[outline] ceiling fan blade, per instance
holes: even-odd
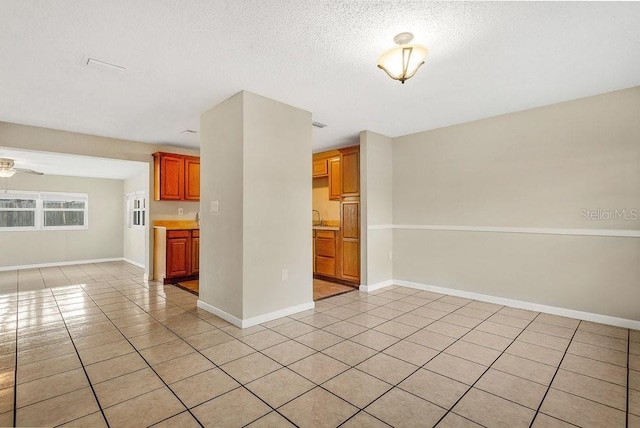
[[[43,175],[43,173],[29,169],[17,168],[13,168],[16,172],[23,173],[33,174],[38,175]]]

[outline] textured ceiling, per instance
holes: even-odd
[[[143,162],[129,161],[70,155],[22,150],[0,147],[0,158],[8,158],[15,161],[14,167],[30,169],[49,175],[57,175],[114,179],[123,180],[148,171],[148,164]]]
[[[392,137],[633,86],[640,85],[640,2],[474,2],[271,0],[2,0],[0,23],[0,120],[144,142],[198,147],[198,135],[179,135],[186,128],[198,130],[200,114],[243,89],[310,111],[314,120],[328,124],[327,128],[313,130],[315,151],[356,141],[359,130],[369,129]],[[392,36],[403,31],[413,31],[417,43],[425,44],[430,50],[427,61],[415,77],[403,85],[388,78],[375,64],[380,53],[393,45]],[[85,55],[124,66],[128,72],[120,74],[82,67]]]

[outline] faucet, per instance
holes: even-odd
[[[321,226],[323,222],[322,219],[320,212],[317,210],[312,210],[312,221],[313,225],[319,225]],[[316,224],[313,220],[313,213],[317,213],[318,214],[319,222],[317,223]]]
[[[195,221],[198,227],[200,226],[200,214],[198,210],[196,213]]]

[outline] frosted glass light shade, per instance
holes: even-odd
[[[12,177],[15,173],[17,171],[12,170],[8,170],[0,169],[0,178],[7,178]]]
[[[378,58],[378,67],[385,71],[392,79],[401,81],[402,83],[413,76],[421,65],[423,65],[428,51],[426,47],[418,44],[404,44],[386,51]]]

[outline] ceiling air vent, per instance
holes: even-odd
[[[314,121],[313,123],[312,121],[312,126],[319,128],[323,128],[327,126],[328,125],[318,122]]]
[[[126,68],[122,66],[115,64],[99,60],[91,57],[85,56],[82,63],[87,67],[95,69],[109,72],[113,73],[124,74],[126,73]]]

